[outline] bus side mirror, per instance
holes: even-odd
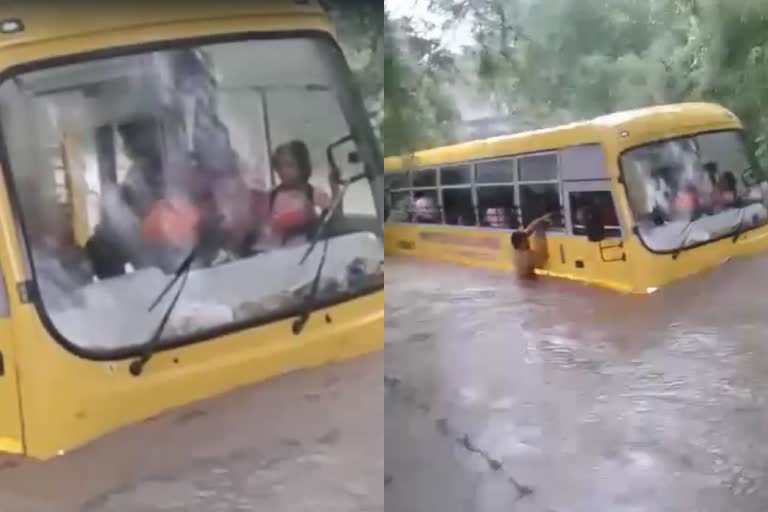
[[[593,206],[586,209],[584,223],[585,221],[585,227],[587,239],[591,242],[601,242],[606,238],[605,227],[602,220],[599,208]]]

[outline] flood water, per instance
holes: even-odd
[[[385,424],[386,509],[393,512],[450,512],[523,511],[564,512],[765,511],[768,499],[768,257],[731,261],[719,269],[646,296],[627,296],[561,280],[545,279],[520,287],[509,274],[431,262],[388,258],[386,273]]]
[[[0,456],[0,512],[383,512],[383,459],[382,354],[376,354],[345,363],[301,371],[197,403],[97,440],[81,449],[44,463]]]

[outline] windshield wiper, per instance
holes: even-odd
[[[341,181],[342,186],[333,201],[331,205],[325,212],[321,219],[317,229],[310,242],[309,246],[300,260],[300,264],[304,263],[313,251],[317,243],[325,233],[328,224],[335,214],[341,204],[346,193],[350,185],[368,177],[367,173],[361,172],[345,180]]]
[[[742,206],[740,209],[739,221],[737,225],[732,238],[732,243],[736,243],[743,232],[742,228],[745,220],[746,214],[746,207]]]
[[[200,247],[198,244],[190,252],[180,264],[175,271],[173,276],[168,283],[153,301],[148,308],[148,312],[152,312],[159,304],[177,282],[182,280],[174,296],[169,304],[152,336],[141,348],[140,355],[130,363],[129,368],[130,373],[134,376],[139,376],[143,371],[145,365],[153,356],[156,350],[157,345],[168,322],[186,285],[189,272],[193,263],[197,257]]]
[[[310,242],[309,246],[300,260],[299,265],[303,265],[311,254],[320,239],[324,236],[328,224],[335,214],[345,195],[350,185],[369,176],[364,172],[362,172],[342,181],[342,187],[336,195],[332,204],[326,211],[322,218],[314,235]],[[314,305],[319,289],[320,280],[327,256],[329,238],[325,236],[324,243],[323,252],[312,282],[310,290],[305,297],[302,304],[302,311],[293,323],[292,330],[295,335],[300,335],[314,310]]]
[[[314,275],[309,292],[305,295],[301,308],[301,312],[292,325],[292,331],[296,336],[302,332],[315,308],[315,302],[319,291],[322,272],[326,261],[329,242],[329,238],[325,238],[324,242],[322,255]]]
[[[681,233],[682,238],[681,243],[672,253],[672,258],[677,260],[682,250],[687,246],[687,238],[692,227],[695,221],[701,217],[699,216],[692,216],[691,220],[687,223]]]

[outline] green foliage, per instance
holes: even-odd
[[[417,149],[453,141],[453,129],[457,116],[453,103],[445,91],[445,84],[450,82],[450,73],[455,71],[452,56],[435,41],[417,34],[407,19],[398,21],[384,19],[384,109],[381,132],[385,155],[397,155],[409,153]]]
[[[383,2],[377,1],[332,0],[328,2],[340,42],[364,99],[371,118],[379,131],[383,111],[383,61],[384,57],[383,42],[383,29],[384,17]]]
[[[456,116],[437,116],[426,105],[441,104],[450,110],[446,86],[458,78],[470,82],[472,87],[515,118],[520,126],[545,126],[629,108],[682,101],[714,101],[731,109],[743,120],[762,164],[768,163],[768,2],[764,0],[432,0],[430,8],[453,22],[473,23],[475,43],[455,58],[455,66],[463,73],[443,74],[443,81],[428,73],[435,61],[415,59],[405,60],[401,57],[414,49],[408,42],[416,34],[406,32],[406,38],[390,40],[393,60],[385,70],[387,140],[403,139],[391,143],[388,152],[397,152],[409,140],[415,145],[450,142],[452,133],[439,124]],[[421,53],[440,53],[434,42],[427,42]]]
[[[365,100],[368,110],[384,146],[385,154],[404,154],[420,148],[436,145],[453,140],[453,127],[457,118],[453,103],[446,93],[444,85],[452,80],[449,74],[453,72],[453,56],[432,39],[416,33],[409,20],[388,20],[381,1],[333,0],[328,2],[341,43]]]

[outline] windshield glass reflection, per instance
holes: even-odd
[[[716,239],[764,224],[768,221],[768,183],[758,170],[750,165],[740,132],[733,130],[703,134],[653,143],[627,151],[621,158],[622,169],[631,208],[636,220],[639,234],[646,245],[653,251],[674,251]]]
[[[381,167],[369,158],[376,153],[353,120],[363,118],[352,98],[335,48],[325,41],[305,38],[232,42],[89,61],[30,72],[5,82],[0,89],[6,145],[41,299],[54,327],[70,342],[84,349],[123,349],[146,343],[165,307],[148,308],[193,247],[197,255],[180,300],[162,337],[165,341],[236,323],[287,313],[299,307],[320,261],[319,250],[299,264],[324,215],[346,179]],[[371,180],[358,180],[349,186],[325,234],[330,240],[317,301],[343,300],[383,286],[383,249]]]

